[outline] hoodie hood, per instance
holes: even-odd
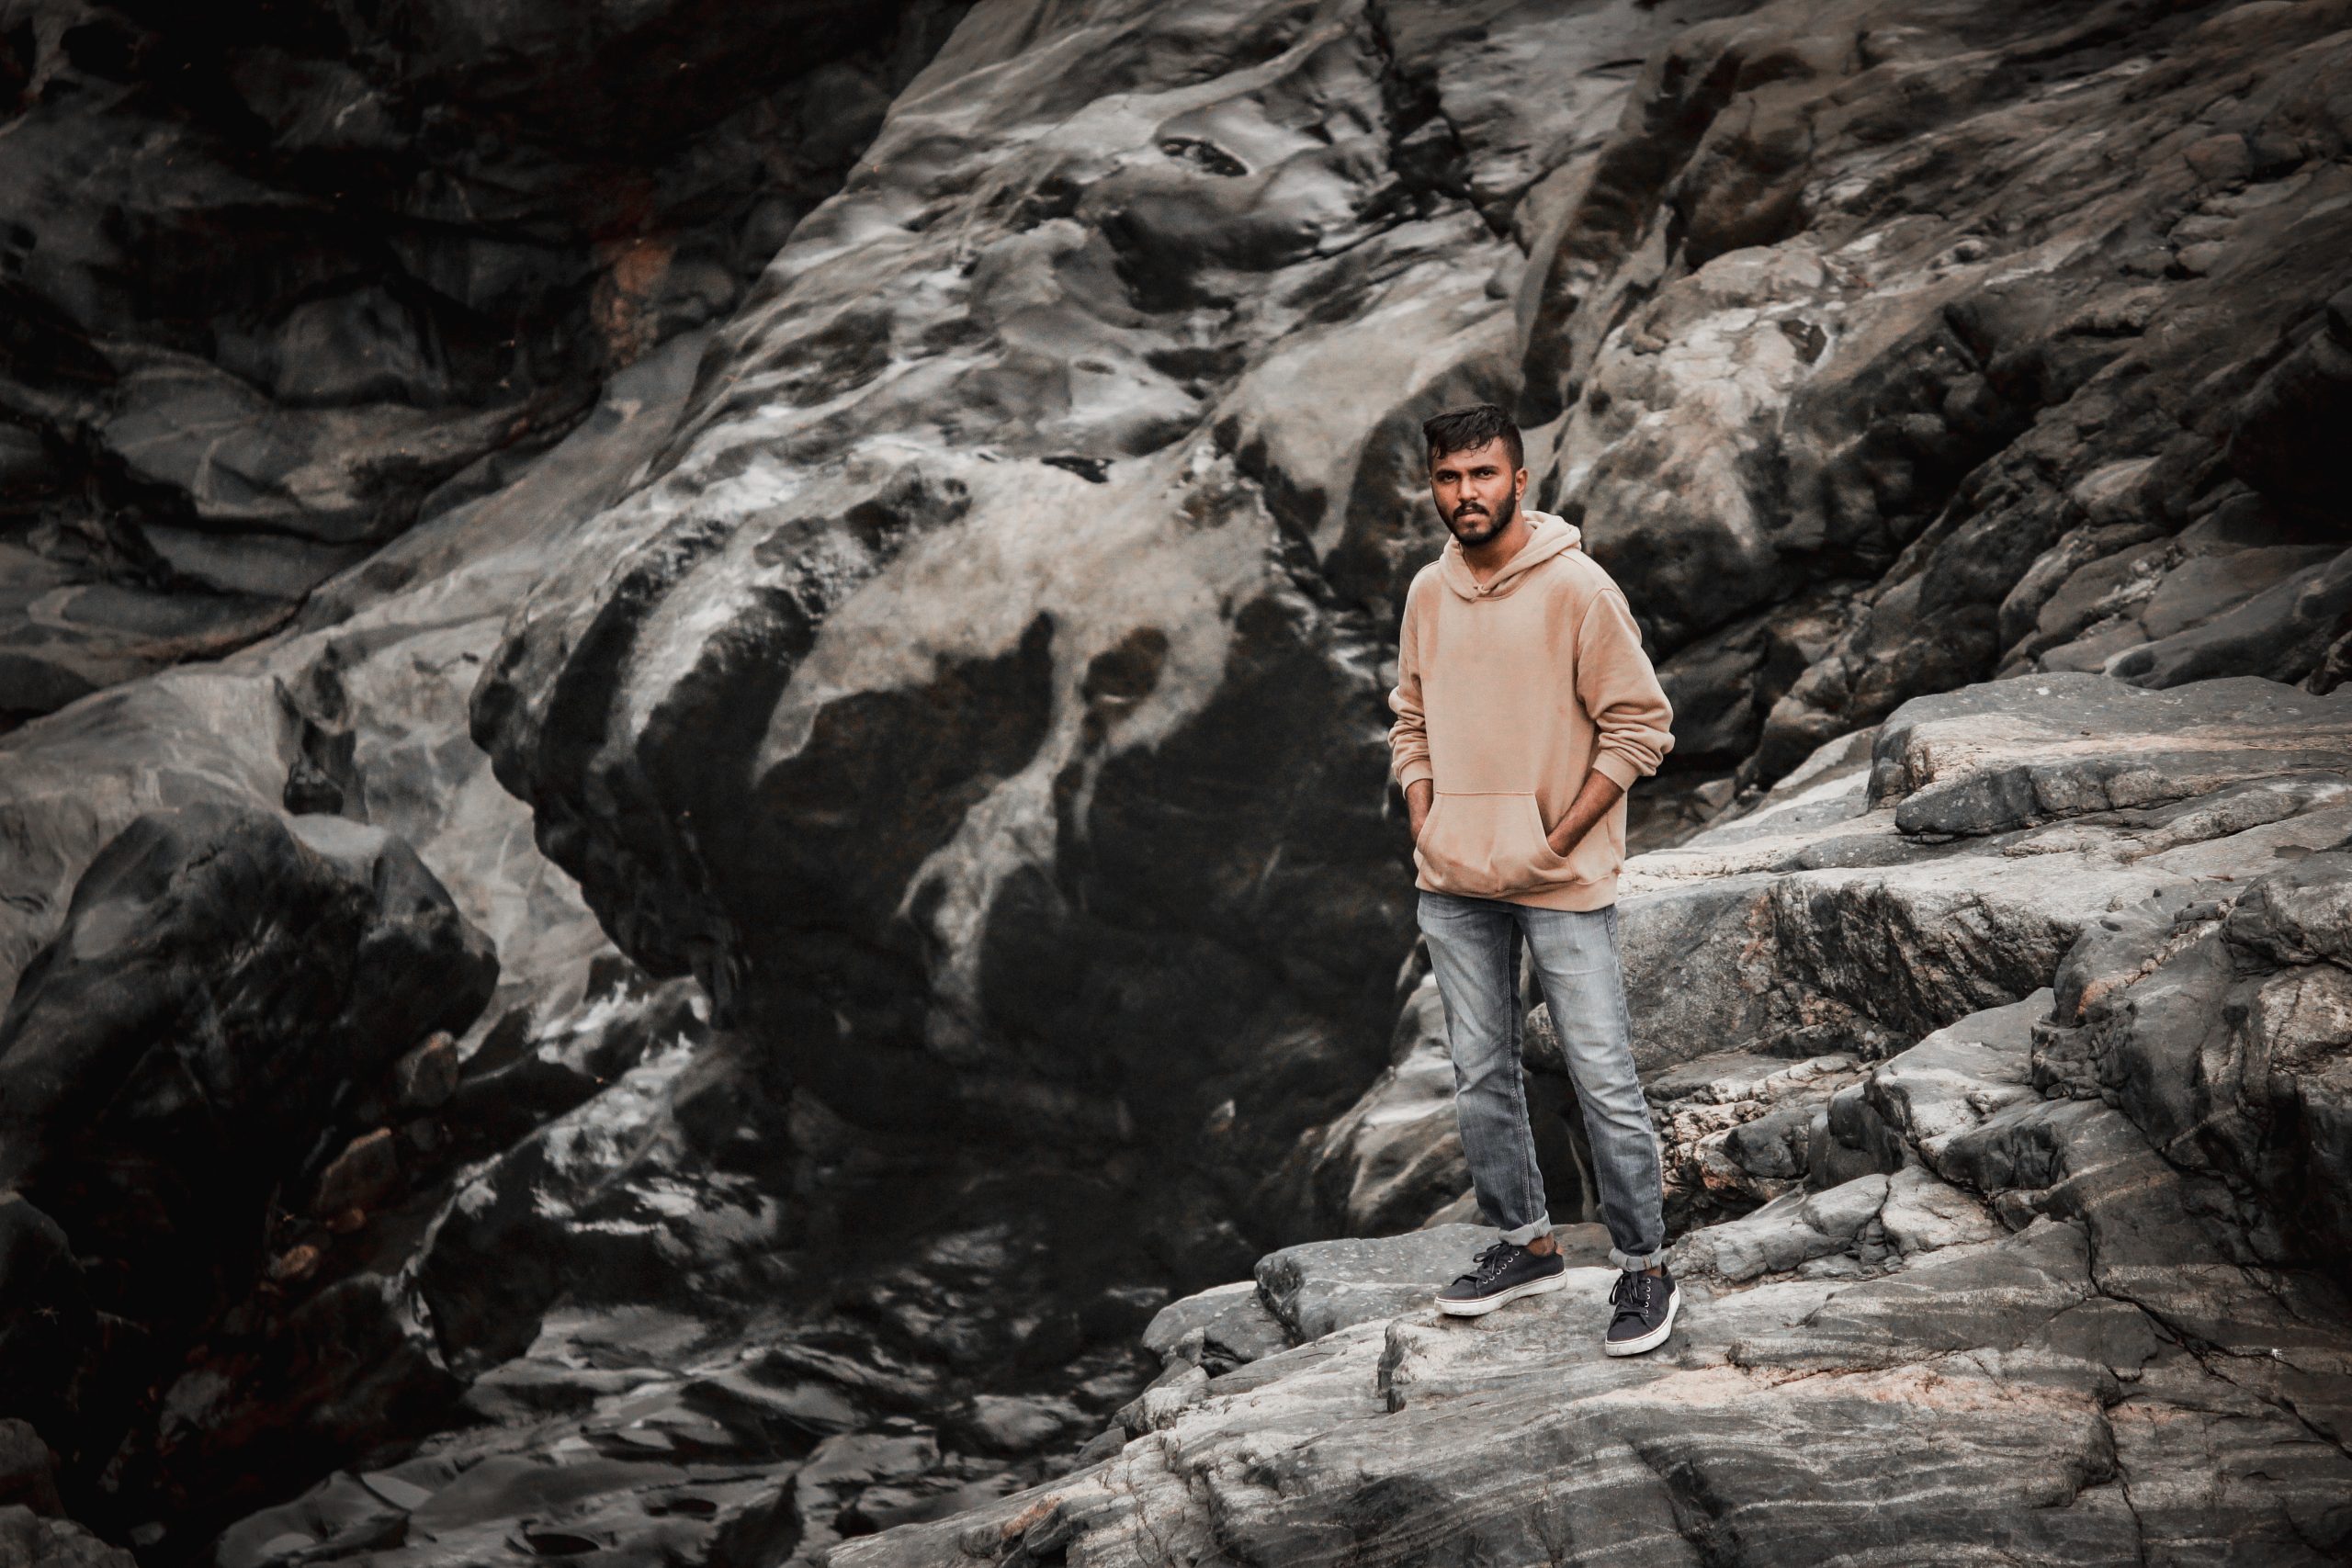
[[[1510,593],[1527,571],[1566,551],[1580,548],[1580,529],[1555,514],[1521,507],[1531,529],[1530,537],[1493,577],[1481,586],[1469,569],[1460,540],[1450,534],[1440,559],[1440,573],[1446,585],[1464,600],[1495,599]]]

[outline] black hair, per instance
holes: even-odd
[[[1504,443],[1513,471],[1523,467],[1524,451],[1521,430],[1504,411],[1494,403],[1482,402],[1441,413],[1426,421],[1422,426],[1430,462],[1450,452],[1475,449],[1498,438]]]

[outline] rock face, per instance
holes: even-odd
[[[210,12],[0,0],[0,987],[14,997],[1,1063],[0,1402],[36,1427],[0,1453],[8,1552],[99,1560],[55,1503],[156,1568],[594,1555],[725,1568],[870,1560],[1477,1555],[1499,1561],[2313,1561],[2346,1551],[2343,846],[2352,830],[2342,457],[2352,239],[2344,3],[1946,6],[1912,0],[1216,0],[1209,4],[275,6]],[[1628,588],[1678,706],[1677,774],[1643,786],[1658,843],[1628,884],[1626,956],[1692,1305],[1668,1356],[1629,1367],[1588,1353],[1604,1280],[1477,1325],[1439,1324],[1419,1303],[1476,1238],[1381,738],[1400,589],[1432,550],[1417,422],[1475,397],[1521,413],[1537,491]],[[1555,1215],[1590,1217],[1574,1106],[1532,1010],[1525,1061]]]
[[[809,1088],[851,1120],[880,1128],[931,1119],[974,1135],[1141,1144],[1172,1156],[1224,1210],[1383,1064],[1395,959],[1409,938],[1409,888],[1396,876],[1397,824],[1378,795],[1394,604],[1428,546],[1414,426],[1442,405],[1513,388],[1510,295],[1523,260],[1506,221],[1539,169],[1597,137],[1636,53],[1705,11],[1616,6],[1485,31],[1439,6],[1108,6],[1031,18],[1017,6],[977,13],[909,91],[845,192],[797,231],[721,341],[714,371],[643,491],[584,527],[578,564],[533,593],[474,699],[475,733],[620,942],[659,973],[695,973],[728,1020],[775,1043]],[[1115,96],[1071,78],[1076,58],[1104,62]]]
[[[1479,1320],[1445,1319],[1428,1300],[1489,1231],[1446,1224],[1385,1239],[1298,1247],[1265,1258],[1248,1296],[1216,1291],[1165,1310],[1167,1373],[1079,1471],[946,1521],[910,1525],[828,1553],[834,1568],[1057,1559],[1094,1563],[1212,1555],[1414,1562],[1463,1553],[1579,1562],[1930,1561],[1973,1550],[2029,1562],[2333,1562],[2352,1547],[2352,1275],[2346,1269],[2347,888],[2352,883],[2343,702],[2245,679],[2152,694],[2099,677],[1980,686],[1905,705],[1864,748],[1840,743],[1746,818],[1644,860],[1627,922],[1636,964],[1670,964],[1682,1009],[1714,1009],[1730,1034],[1644,1022],[1670,1145],[1715,1115],[1686,1167],[1726,1166],[1779,1194],[1681,1237],[1676,1264],[1689,1299],[1674,1339],[1638,1363],[1600,1356],[1607,1270],[1577,1270],[1571,1290]],[[1746,938],[1673,946],[1693,885],[1741,894]],[[2114,784],[2150,756],[2206,758],[2155,806],[2114,806]],[[1881,1032],[1828,1071],[1807,1009]],[[2044,953],[2044,987],[1973,1012],[1964,998]],[[2018,885],[2016,909],[1983,912],[1941,902],[1955,866],[1987,893]],[[1877,948],[1854,944],[1853,900],[1878,909]],[[1283,1327],[1286,1349],[1251,1337],[1249,1305]],[[1790,993],[1747,997],[1753,973],[1787,976]],[[2062,917],[2043,874],[2073,887]]]
[[[410,526],[498,487],[594,406],[597,382],[677,333],[724,314],[797,220],[836,186],[889,100],[962,11],[952,0],[882,8],[817,0],[726,17],[707,5],[479,7],[442,3],[381,12],[311,3],[236,11],[15,0],[1,9],[0,299],[11,324],[0,355],[0,723],[50,711],[98,688],[191,658],[215,658],[284,624],[313,588]]]
[[[1117,1205],[1145,1173],[1115,1168],[1042,1209],[1034,1194],[1069,1177],[925,1143],[861,1140],[741,1039],[714,1037],[692,982],[651,980],[612,948],[463,733],[465,693],[521,587],[565,551],[568,525],[605,502],[684,400],[700,342],[681,338],[616,378],[598,412],[504,490],[419,527],[311,601],[296,627],[212,669],[125,683],[0,739],[0,810],[16,856],[0,926],[15,972],[62,936],[74,897],[96,901],[141,812],[167,799],[329,845],[374,844],[397,863],[412,845],[499,956],[497,989],[469,1029],[486,980],[377,953],[360,978],[424,987],[450,1008],[361,1038],[275,981],[259,999],[296,1010],[335,1051],[311,1083],[333,1105],[297,1139],[301,1169],[268,1204],[223,1202],[202,1219],[235,1246],[212,1254],[187,1237],[190,1264],[243,1283],[213,1302],[159,1268],[149,1285],[177,1284],[190,1317],[154,1347],[126,1341],[64,1229],[20,1195],[0,1202],[11,1310],[0,1330],[0,1376],[66,1459],[61,1481],[75,1512],[165,1562],[209,1557],[221,1527],[274,1504],[221,1549],[265,1562],[380,1549],[409,1528],[450,1541],[526,1540],[536,1519],[588,1492],[616,1497],[603,1538],[684,1544],[758,1539],[780,1519],[820,1545],[863,1493],[851,1478],[791,1490],[800,1460],[823,1438],[893,1438],[924,1423],[927,1464],[891,1473],[919,1501],[1046,1472],[1038,1453],[1072,1450],[1148,1377],[1132,1337],[1168,1294],[1154,1237],[1105,1236],[1106,1257],[1047,1244]],[[216,948],[249,927],[302,931],[311,911],[266,887],[240,901]],[[594,1443],[638,1456],[674,1417],[683,1445],[623,1487]],[[83,973],[132,1008],[159,994],[118,964]],[[1060,1310],[1035,1311],[1027,1293],[1065,1271],[1081,1284]],[[197,952],[166,974],[219,982],[230,959]],[[717,1443],[711,1377],[744,1391],[717,1419],[741,1433]],[[941,1194],[934,1210],[909,1216],[908,1193]],[[28,970],[18,1006],[54,984]],[[657,1390],[678,1393],[673,1418],[653,1410]],[[1238,1238],[1209,1256],[1247,1265]],[[732,1490],[696,1491],[731,1466]]]
[[[701,977],[725,1020],[774,1040],[814,1091],[862,1124],[938,1117],[970,1134],[1146,1142],[1240,1201],[1225,1171],[1278,1161],[1382,1064],[1391,955],[1411,934],[1378,775],[1381,674],[1399,588],[1430,547],[1414,481],[1413,422],[1472,394],[1500,396],[1537,422],[1538,498],[1575,516],[1640,607],[1690,719],[1692,757],[1775,778],[1826,738],[2001,665],[2186,680],[2254,638],[2280,679],[2315,673],[2335,634],[2332,515],[2240,430],[2278,401],[2324,406],[2351,209],[2334,205],[2344,130],[2322,85],[2343,47],[2332,8],[2059,18],[2030,11],[1657,10],[1233,6],[1209,11],[1104,6],[1031,18],[1014,5],[977,13],[902,99],[845,191],[797,231],[714,349],[714,368],[642,490],[582,527],[577,564],[537,588],[475,695],[474,731],[624,948],[659,972]],[[1116,64],[1114,97],[1070,74],[1077,57]],[[2188,430],[2165,410],[2190,400],[2222,423]]]
[[[1757,808],[1630,863],[1623,924],[1636,1050],[1665,1146],[1669,1214],[1679,1224],[1735,1214],[1792,1191],[1822,1160],[1852,1175],[1887,1145],[1868,1122],[1865,1078],[1873,1064],[1967,1015],[2046,987],[2081,934],[2127,907],[2189,908],[2291,857],[2324,852],[2352,834],[2352,705],[2271,682],[2238,678],[2154,693],[2106,677],[2073,674],[1998,682],[1912,701],[1878,728],[1831,744]],[[1400,1065],[1370,1086],[1356,1107],[1308,1136],[1283,1179],[1323,1203],[1327,1227],[1347,1215],[1337,1195],[1379,1200],[1406,1179],[1467,1186],[1450,1114],[1435,999],[1416,995],[1400,1018]],[[1559,1068],[1544,1055],[1549,1022],[1531,994],[1526,1066],[1555,1215],[1574,1215],[1590,1180],[1563,1127],[1575,1124]],[[1476,1213],[1473,1204],[1449,1210],[1394,1208],[1363,1233]],[[2030,1019],[2004,1016],[2004,1048],[2022,1058]]]
[[[356,579],[312,599],[311,625],[215,666],[117,686],[0,739],[0,822],[6,822],[8,897],[0,903],[0,968],[15,1032],[5,1060],[12,1112],[37,1092],[105,1107],[82,1122],[38,1110],[30,1098],[3,1146],[20,1190],[5,1203],[10,1297],[48,1310],[12,1316],[1,1337],[16,1410],[51,1413],[40,1422],[75,1514],[143,1551],[185,1558],[230,1518],[306,1484],[337,1461],[450,1419],[466,1381],[450,1373],[412,1275],[454,1180],[468,1164],[497,1154],[620,1073],[652,1039],[701,1035],[684,987],[652,987],[605,942],[574,893],[530,846],[526,819],[461,735],[464,686],[567,509],[595,500],[642,456],[643,425],[667,421],[682,400],[697,344],[683,340],[617,376],[599,409],[497,496],[452,510],[374,557]],[[409,1056],[459,1057],[445,1099],[415,1099]]]
[[[1780,4],[1690,32],[1653,62],[1610,144],[1555,176],[1520,299],[1525,412],[1559,421],[1544,497],[1577,520],[1657,631],[1692,744],[1769,782],[1834,735],[1880,719],[1907,697],[2017,670],[2102,671],[2154,686],[2232,672],[2333,683],[2326,650],[2343,635],[2341,460],[2293,434],[2346,410],[2352,211],[2333,204],[2344,170],[2344,14],[2331,7],[2052,10]]]

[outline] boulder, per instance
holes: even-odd
[[[497,961],[408,846],[390,833],[335,819],[285,819],[252,809],[202,803],[139,818],[100,852],[76,887],[59,937],[33,958],[0,1025],[0,1091],[16,1275],[26,1301],[47,1301],[42,1328],[8,1337],[10,1382],[43,1392],[19,1406],[57,1431],[77,1472],[113,1453],[142,1385],[188,1354],[191,1338],[255,1283],[276,1194],[302,1182],[331,1148],[337,1109],[424,1033],[468,1025],[492,994]],[[370,1201],[390,1186],[388,1134],[361,1140],[379,1166],[362,1183]],[[358,1201],[362,1158],[347,1154],[322,1179]],[[103,1367],[89,1365],[92,1308],[111,1324]]]
[[[1209,15],[1105,9],[1040,17],[1059,49],[1128,62],[1118,96],[1097,106],[1028,32],[982,22],[957,31],[842,196],[798,229],[718,353],[732,368],[709,384],[642,489],[586,524],[577,561],[531,595],[475,695],[474,731],[623,946],[655,971],[703,978],[727,1023],[775,1040],[814,1093],[876,1131],[923,1122],[1046,1138],[1130,1137],[1216,1181],[1215,1171],[1265,1169],[1348,1107],[1386,1059],[1388,981],[1411,933],[1396,814],[1361,786],[1385,765],[1380,700],[1399,592],[1437,542],[1420,490],[1418,420],[1473,395],[1509,395],[1509,305],[1486,281],[1517,254],[1413,145],[1444,149],[1443,96],[1399,90],[1398,72],[1454,79],[1433,10],[1343,8],[1322,17],[1237,5]],[[1557,117],[1551,100],[1530,95],[1486,108],[1481,146]],[[1682,25],[1632,8],[1576,51]],[[863,241],[934,199],[949,205],[882,252]]]
[[[2352,855],[2340,852],[2300,856],[2229,897],[2130,926],[2130,943],[2086,943],[2060,973],[2075,1010],[2062,1011],[2033,1054],[2036,1076],[2071,1094],[2113,1103],[2144,1130],[2168,1162],[2241,1185],[2277,1220],[2253,1244],[2265,1257],[2319,1269],[2352,1283],[2346,1261],[2352,1224],[2341,1180],[2352,1163],[2352,1070],[2342,1021],[2352,1014],[2352,928],[2345,889],[2352,881]],[[2092,966],[2113,980],[2098,985],[2084,973]]]
[[[1453,1324],[1429,1310],[1343,1330],[1306,1348],[1214,1379],[1147,1441],[961,1517],[836,1546],[826,1559],[838,1566],[956,1562],[972,1543],[1012,1540],[1121,1554],[1155,1540],[1181,1551],[1216,1537],[1252,1551],[1304,1533],[1355,1529],[1407,1495],[1421,1538],[1563,1557],[1634,1551],[1630,1533],[1672,1531],[1655,1561],[1715,1542],[1723,1510],[1738,1510],[1744,1554],[1829,1561],[1861,1549],[1899,1558],[1948,1552],[1954,1541],[1994,1540],[2011,1556],[2133,1562],[2142,1547],[2214,1539],[2278,1561],[2316,1560],[2340,1538],[2344,1455],[2282,1406],[2204,1370],[2144,1308],[2105,1297],[2075,1223],[2042,1219],[2018,1235],[1949,1246],[1878,1280],[1791,1279],[1713,1296],[1689,1285],[1675,1351],[1623,1361],[1595,1352],[1609,1272],[1577,1270],[1568,1290],[1475,1324]],[[2147,1477],[2182,1465],[2191,1452],[2213,1452],[2234,1481],[2194,1511],[2141,1499]],[[1245,1457],[1272,1443],[1289,1457],[1282,1487],[1264,1485]],[[2324,1364],[2327,1350],[2288,1351],[2304,1366]]]
[[[1453,1112],[1454,1071],[1445,1039],[1445,1019],[1433,976],[1423,976],[1398,1016],[1390,1065],[1339,1118],[1305,1134],[1288,1160],[1267,1180],[1271,1197],[1295,1207],[1287,1230],[1297,1235],[1376,1235],[1411,1228],[1462,1191],[1469,1179]]]
[[[1221,1362],[1216,1369],[1222,1371],[1290,1347],[1287,1325],[1266,1305],[1253,1280],[1218,1286],[1170,1303],[1155,1315],[1140,1338],[1145,1348],[1164,1357],[1172,1356],[1206,1367]]]
[[[1353,1325],[1389,1318],[1427,1302],[1442,1285],[1471,1268],[1475,1253],[1494,1241],[1488,1228],[1451,1224],[1378,1240],[1341,1239],[1305,1244],[1272,1253],[1261,1259],[1256,1273],[1261,1298],[1297,1339],[1314,1339]]]

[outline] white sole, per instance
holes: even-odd
[[[1678,1285],[1668,1299],[1666,1317],[1657,1328],[1638,1338],[1613,1342],[1604,1340],[1605,1354],[1614,1357],[1631,1356],[1646,1352],[1663,1342],[1670,1334],[1679,1311],[1679,1292]]]
[[[1440,1298],[1437,1303],[1441,1311],[1450,1315],[1465,1316],[1483,1315],[1524,1296],[1558,1290],[1567,1282],[1565,1270],[1517,1285],[1490,1297],[1470,1302],[1449,1301]]]

